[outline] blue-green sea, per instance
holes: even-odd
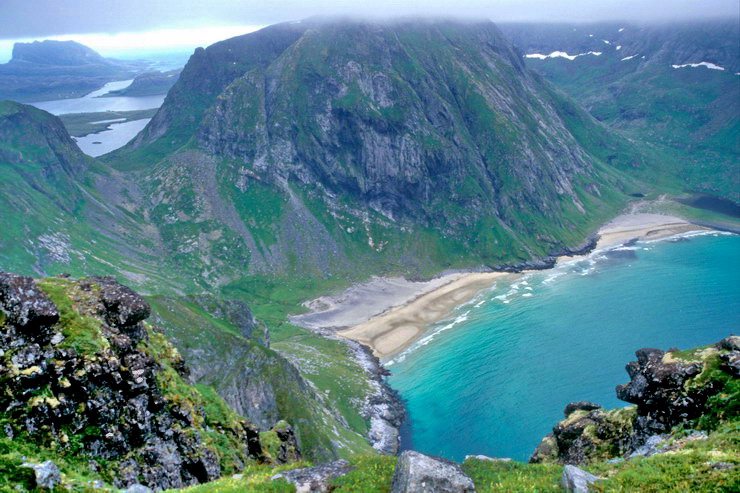
[[[389,363],[391,385],[406,401],[410,419],[404,431],[403,447],[460,461],[467,453],[526,460],[540,441],[563,416],[563,409],[570,401],[589,400],[610,408],[628,405],[615,397],[614,387],[629,380],[624,368],[639,347],[686,348],[713,343],[734,332],[740,334],[740,236],[714,233],[645,242],[593,254],[586,259],[529,275],[512,282],[501,282],[469,303],[458,308],[450,319],[436,325],[414,346]]]

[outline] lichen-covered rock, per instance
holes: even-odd
[[[588,493],[589,489],[589,486],[600,478],[572,465],[565,465],[561,479],[561,484],[566,491],[573,493]]]
[[[42,489],[53,490],[56,485],[61,481],[61,474],[59,468],[51,461],[46,461],[40,464],[32,463],[24,463],[21,467],[26,467],[34,470],[36,487]]]
[[[570,403],[565,409],[566,419],[557,424],[553,429],[553,433],[544,438],[529,460],[534,463],[545,462],[557,462],[563,464],[583,464],[595,458],[608,458],[621,455],[629,450],[632,437],[632,421],[635,412],[634,407],[607,411],[594,403]]]
[[[296,493],[322,493],[331,491],[333,489],[330,484],[332,479],[342,476],[349,472],[354,468],[345,460],[341,459],[336,461],[331,462],[312,467],[294,469],[280,473],[272,477],[273,480],[280,479],[284,479],[296,486]]]
[[[720,350],[724,350],[729,351],[718,355],[727,371],[736,377],[740,377],[740,336],[729,336],[717,344],[717,348]]]
[[[637,361],[630,362],[626,368],[631,379],[629,383],[616,387],[617,398],[638,405],[638,415],[635,421],[635,431],[645,437],[667,432],[678,423],[687,421],[701,415],[707,398],[715,390],[710,382],[707,386],[697,386],[687,391],[686,382],[703,372],[704,364],[700,361],[687,361],[675,358],[661,350],[649,348],[637,350]]]
[[[7,322],[20,328],[39,329],[48,327],[56,323],[59,319],[59,313],[55,305],[41,292],[33,279],[29,277],[0,272],[0,310],[6,314]]]
[[[91,280],[96,283],[100,290],[100,298],[105,308],[104,315],[108,323],[119,328],[123,328],[136,327],[139,322],[149,317],[151,309],[148,303],[140,296],[128,287],[120,284],[111,277],[92,277]]]
[[[636,351],[637,360],[629,363],[626,368],[631,378],[629,383],[618,386],[616,390],[618,398],[637,405],[607,412],[594,403],[584,402],[570,403],[565,410],[566,418],[553,428],[553,433],[544,438],[531,457],[530,462],[545,462],[580,465],[596,460],[645,456],[675,449],[674,445],[666,446],[663,442],[676,425],[687,424],[698,426],[710,426],[737,413],[736,404],[732,404],[737,391],[733,383],[738,376],[736,365],[740,359],[740,337],[730,336],[716,345],[691,351],[665,351],[649,348]]]
[[[189,386],[183,378],[185,365],[177,350],[158,332],[141,321],[149,314],[149,306],[139,295],[111,278],[91,278],[80,280],[53,278],[38,280],[3,274],[0,308],[6,317],[0,320],[0,416],[7,424],[4,431],[9,436],[31,440],[60,454],[84,454],[93,459],[103,459],[117,486],[124,487],[138,483],[154,489],[178,488],[205,482],[242,469],[247,461],[269,460],[263,453],[257,430],[231,410],[215,393]],[[286,423],[277,436],[278,443],[285,437],[284,462],[296,459],[300,455],[290,426]],[[45,326],[45,330],[28,330],[32,326]]]
[[[404,451],[399,457],[392,481],[392,493],[475,493],[475,487],[473,482],[462,469],[459,464],[442,458],[430,456],[413,451]]]

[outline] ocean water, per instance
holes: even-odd
[[[464,306],[459,307],[450,319],[435,325],[420,342],[388,363],[390,383],[406,401],[410,419],[403,433],[403,447],[460,461],[469,453],[526,461],[540,441],[563,416],[563,409],[570,401],[589,400],[610,408],[628,405],[615,397],[615,385],[629,381],[624,366],[635,358],[634,351],[643,347],[685,349],[718,341],[731,333],[740,333],[740,236],[714,232],[643,243],[593,254],[584,260],[526,276],[513,282],[501,282]]]

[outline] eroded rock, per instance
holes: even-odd
[[[574,493],[588,493],[590,484],[592,484],[600,478],[581,469],[573,465],[565,465],[561,479],[561,485],[566,491]]]
[[[39,289],[34,280],[30,277],[0,272],[0,311],[4,312],[7,318],[7,322],[23,329],[38,329],[47,328],[55,324],[59,319],[59,312],[53,302]]]
[[[23,463],[22,467],[30,468],[34,470],[36,484],[37,488],[41,488],[49,490],[53,490],[56,485],[61,481],[61,474],[59,468],[51,461],[46,461],[40,464],[32,463]]]
[[[473,482],[462,469],[459,464],[442,458],[430,456],[414,451],[404,451],[400,456],[393,476],[392,493],[470,493],[475,492],[475,487]]]
[[[342,459],[312,467],[294,469],[280,473],[272,477],[272,481],[281,478],[296,486],[296,493],[322,493],[331,491],[333,489],[330,484],[332,479],[345,475],[354,468],[350,465],[348,461]]]

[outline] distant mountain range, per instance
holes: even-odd
[[[118,60],[105,58],[90,48],[74,41],[62,41],[47,40],[28,43],[15,43],[12,58],[7,64],[0,64],[0,100],[9,99],[22,102],[48,100],[82,96],[101,87],[106,83],[115,80],[126,80],[144,71],[147,65],[145,62],[125,62]]]
[[[740,44],[740,26],[735,20],[660,25],[602,24],[593,25],[573,24],[506,24],[501,26],[504,33],[523,52],[528,67],[539,73],[586,108],[596,119],[641,145],[646,153],[652,154],[662,167],[653,180],[678,172],[686,189],[702,191],[726,197],[740,204],[740,174],[737,168],[740,157]]]

